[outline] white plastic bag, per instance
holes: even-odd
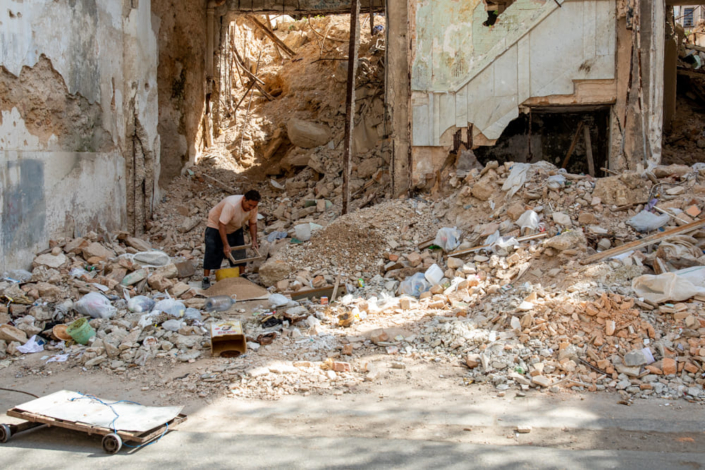
[[[669,215],[665,214],[659,216],[647,211],[642,211],[627,221],[626,223],[631,226],[636,230],[640,232],[648,232],[656,230],[661,227],[665,226],[669,221]]]
[[[171,261],[169,255],[161,251],[155,250],[154,251],[140,252],[133,255],[125,255],[143,267],[160,267],[168,265]]]
[[[22,353],[25,354],[35,353],[43,351],[45,342],[43,339],[39,338],[34,334],[25,344],[17,347],[17,350]]]
[[[547,187],[552,190],[558,190],[564,188],[566,180],[565,176],[561,174],[550,176],[547,180]]]
[[[80,299],[74,306],[75,310],[84,315],[88,315],[94,318],[103,318],[108,319],[113,317],[117,314],[117,309],[111,305],[110,301],[106,297],[99,293],[91,292]]]
[[[460,244],[460,238],[463,234],[456,228],[446,227],[439,229],[433,243],[434,244],[442,248],[444,252],[449,252],[455,250]]]
[[[705,266],[698,266],[673,272],[656,275],[643,275],[632,280],[632,287],[638,296],[655,303],[661,303],[669,301],[679,302],[684,301],[698,294],[705,295]]]
[[[295,226],[295,235],[297,239],[303,242],[310,240],[311,236],[311,228],[309,222],[304,224],[300,224]]]
[[[33,276],[31,272],[23,269],[16,269],[14,270],[10,270],[2,274],[2,278],[22,283],[29,282]]]
[[[501,236],[499,230],[496,230],[494,233],[487,237],[487,238],[484,243],[484,245],[486,245],[490,247],[496,242],[500,239]]]
[[[155,301],[146,296],[137,296],[133,298],[130,298],[127,303],[127,307],[130,312],[137,313],[142,313],[151,312],[155,305]]]
[[[515,163],[512,167],[509,177],[506,180],[502,187],[502,191],[508,191],[507,195],[507,199],[511,198],[515,194],[519,191],[526,181],[528,171],[532,165],[524,163]]]
[[[185,320],[198,321],[202,321],[202,316],[199,310],[198,310],[194,308],[187,308],[185,312],[184,317]]]
[[[164,330],[168,331],[177,332],[184,325],[183,321],[171,319],[173,320],[168,320],[163,323],[162,326]]]
[[[413,296],[418,298],[421,293],[425,292],[431,288],[431,286],[426,279],[423,273],[417,273],[401,282],[400,289],[401,293],[408,295]]]
[[[181,302],[173,299],[165,299],[158,302],[154,307],[153,312],[157,311],[166,313],[168,315],[176,318],[180,318],[184,316],[186,309],[185,305]]]
[[[538,231],[539,227],[539,215],[535,211],[531,210],[527,210],[520,216],[516,223],[521,229],[523,234],[525,229],[529,229],[533,231]]]
[[[272,308],[275,308],[287,305],[289,303],[289,299],[285,296],[281,294],[271,294],[269,297],[269,303]]]
[[[501,237],[493,243],[491,247],[493,252],[498,252],[499,250],[503,250],[507,251],[511,247],[518,247],[519,244],[515,237]]]
[[[139,320],[138,325],[143,328],[150,326],[154,323],[154,321],[158,316],[160,312],[154,312],[151,313],[142,315]]]

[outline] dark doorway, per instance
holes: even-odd
[[[587,157],[584,133],[581,126],[586,126],[589,130],[596,176],[605,176],[599,169],[605,167],[608,158],[609,138],[609,107],[578,108],[574,107],[552,107],[533,108],[530,114],[523,114],[509,124],[494,146],[480,147],[473,152],[482,164],[495,159],[501,164],[506,161],[523,162],[536,162],[542,160],[548,161],[560,168],[563,164],[574,139],[576,143],[566,166],[567,171],[575,174],[588,173]],[[531,123],[531,132],[528,131]]]

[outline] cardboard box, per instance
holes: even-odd
[[[245,336],[243,333],[240,321],[230,320],[211,324],[211,337],[212,355],[215,357],[236,357],[247,352],[247,345]]]

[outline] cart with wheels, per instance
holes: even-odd
[[[119,408],[117,404],[122,402],[109,403],[94,397],[70,392],[63,391],[18,406],[7,411],[8,416],[25,420],[18,424],[0,424],[0,443],[6,443],[17,434],[39,426],[57,427],[81,432],[91,435],[103,436],[102,446],[105,453],[114,454],[120,451],[123,445],[131,447],[142,447],[158,440],[169,431],[174,430],[176,426],[186,420],[187,416],[179,412],[173,413],[176,408],[148,407],[129,402]],[[81,403],[76,401],[86,398],[91,400],[89,409],[82,410],[83,415],[80,420],[70,419],[70,415],[76,415],[76,411],[66,410],[68,402],[76,409]],[[142,413],[146,416],[138,419],[143,422],[129,422],[129,416],[125,419],[126,423],[119,423],[120,412],[125,413],[126,406],[138,407],[131,412]],[[27,410],[45,408],[53,402],[54,407],[45,413]],[[146,428],[165,415],[170,419],[147,429]],[[111,415],[107,415],[99,409],[106,408]],[[123,429],[126,427],[139,428],[135,430]],[[163,410],[168,410],[166,415]]]

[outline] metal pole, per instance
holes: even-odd
[[[343,203],[342,214],[348,214],[350,199],[349,184],[351,161],[353,131],[354,127],[355,107],[355,81],[360,37],[359,26],[359,18],[360,4],[359,0],[351,0],[350,34],[348,61],[348,70],[346,96],[346,114],[345,131],[344,154],[343,185]]]

